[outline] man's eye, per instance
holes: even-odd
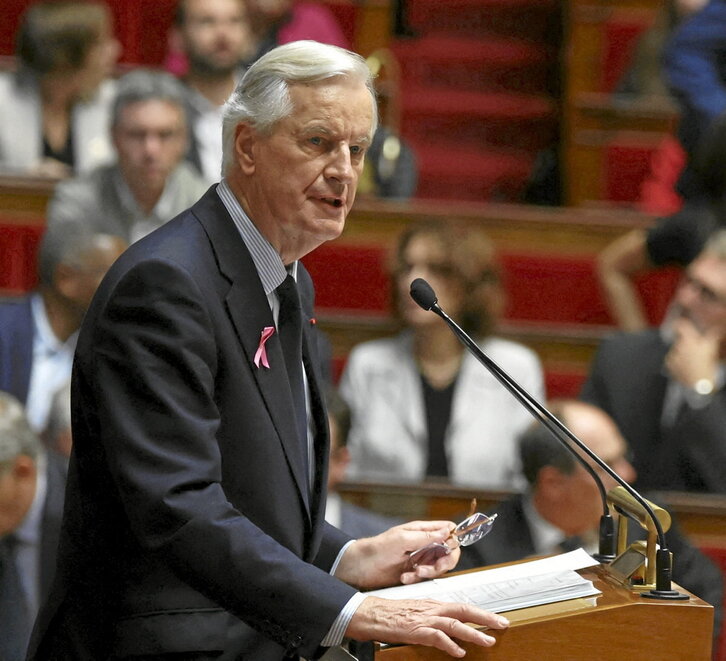
[[[320,137],[316,136],[311,138],[310,139],[311,144],[318,146],[322,144],[322,140]]]
[[[362,154],[364,150],[361,146],[353,145],[350,149],[351,154],[356,155],[360,155]]]

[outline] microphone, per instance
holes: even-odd
[[[672,561],[661,522],[655,514],[649,502],[645,499],[557,418],[526,391],[480,349],[470,336],[453,321],[438,304],[436,295],[430,284],[421,278],[417,278],[410,285],[410,296],[424,310],[431,311],[441,317],[464,345],[474,356],[528,411],[533,417],[544,425],[582,464],[597,483],[603,502],[604,512],[601,517],[600,528],[599,553],[594,556],[600,562],[610,561],[615,558],[615,545],[614,524],[607,502],[607,496],[602,481],[589,463],[571,446],[570,442],[589,457],[632,496],[642,507],[652,521],[656,530],[659,548],[656,554],[656,580],[655,589],[641,593],[645,597],[664,599],[688,599],[687,595],[671,589]]]

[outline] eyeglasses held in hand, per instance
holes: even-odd
[[[421,565],[434,565],[439,558],[449,554],[453,550],[459,546],[466,546],[474,544],[489,533],[498,514],[490,516],[476,511],[476,499],[472,499],[470,515],[451,530],[449,537],[442,543],[437,542],[429,544],[410,553],[406,565],[406,571],[410,571]]]

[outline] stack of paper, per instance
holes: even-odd
[[[485,570],[427,582],[375,591],[370,594],[393,599],[428,598],[445,601],[470,603],[494,612],[501,612],[599,594],[592,582],[577,574],[575,570],[599,564],[582,549],[547,558],[494,569]]]

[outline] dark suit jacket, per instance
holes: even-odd
[[[29,295],[15,300],[9,300],[0,305],[0,389],[12,394],[25,404],[27,399],[33,357],[32,353],[35,328],[33,321]]]
[[[314,424],[316,492],[311,496],[305,486],[306,463],[295,430],[292,398],[277,334],[266,343],[270,369],[253,363],[263,327],[274,325],[269,305],[250,255],[213,187],[195,206],[127,250],[109,272],[90,307],[79,338],[73,380],[73,422],[74,440],[56,586],[36,628],[29,658],[91,660],[172,652],[183,654],[223,652],[221,659],[280,660],[286,653],[311,657],[354,590],[327,573],[348,537],[324,522],[328,435],[309,324],[305,324],[304,359],[309,380]],[[311,316],[313,295],[311,279],[301,265],[298,277],[304,312]]]
[[[456,570],[468,569],[524,559],[535,554],[535,549],[530,528],[523,508],[524,496],[516,495],[496,507],[498,517],[491,531],[485,538],[473,545],[462,548],[462,555]],[[711,560],[690,544],[680,531],[674,522],[667,534],[667,540],[674,557],[673,580],[714,606],[714,638],[718,635],[721,623],[724,588],[721,571]],[[643,538],[634,527],[628,532],[632,539]]]
[[[636,485],[640,490],[668,490],[726,492],[726,391],[721,389],[703,409],[682,408],[671,429],[662,429],[661,416],[668,382],[662,365],[668,349],[657,329],[637,333],[617,334],[602,343],[594,359],[588,380],[583,387],[581,398],[600,407],[612,416],[628,443],[632,454],[632,462],[638,474]]]

